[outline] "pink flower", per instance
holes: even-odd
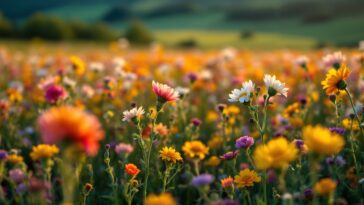
[[[122,153],[131,154],[129,153],[133,152],[134,149],[132,145],[123,143],[121,143],[115,146],[115,152],[118,154],[124,154]]]
[[[51,84],[53,85],[46,86],[45,89],[45,97],[47,101],[53,103],[58,101],[59,100],[64,100],[68,95],[67,91],[61,86],[59,85]]]
[[[153,81],[152,84],[152,89],[154,93],[158,96],[158,101],[162,102],[163,103],[171,101],[175,101],[178,100],[179,96],[179,93],[169,86],[165,84],[161,84],[157,82]]]
[[[333,67],[336,69],[338,69],[342,63],[344,63],[346,61],[346,57],[339,51],[332,54],[327,54],[329,55],[324,56],[322,60],[323,60],[324,66],[328,68]]]
[[[25,173],[20,169],[18,168],[14,168],[16,169],[13,169],[9,171],[9,175],[10,179],[11,179],[16,183],[18,184],[22,182],[26,177]]]

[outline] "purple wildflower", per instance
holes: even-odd
[[[314,191],[310,188],[306,188],[303,192],[303,197],[305,201],[309,201],[313,199],[314,195]]]
[[[239,152],[237,149],[236,151],[232,151],[228,152],[221,156],[220,157],[221,159],[226,160],[230,160],[235,158],[239,153]]]
[[[201,120],[197,118],[193,118],[191,121],[193,125],[197,127],[201,125],[202,121]]]
[[[206,173],[207,174],[202,174],[193,178],[192,181],[192,185],[197,187],[200,186],[207,185],[211,184],[214,180],[214,176]]]
[[[3,150],[0,150],[0,160],[5,160],[6,159],[8,155],[7,151]]]
[[[9,171],[9,176],[16,184],[20,184],[26,177],[25,173],[20,169],[18,168],[14,169],[13,169]]]
[[[267,171],[267,175],[268,181],[267,179],[268,183],[273,183],[277,180],[277,176],[274,170],[272,169],[271,169]]]
[[[27,191],[27,187],[25,183],[20,183],[16,188],[16,193],[20,194],[26,192]]]
[[[294,140],[294,141],[297,149],[302,150],[304,145],[304,141],[299,139],[298,139]]]
[[[236,140],[235,147],[239,149],[246,149],[250,147],[254,144],[254,138],[249,136],[244,136],[240,137]]]
[[[328,129],[333,133],[340,134],[338,135],[343,135],[345,132],[346,131],[345,128],[337,127],[333,127]]]
[[[223,199],[219,200],[213,203],[213,205],[238,205],[238,202],[233,200],[226,199],[222,200]]]
[[[343,167],[346,163],[345,159],[340,155],[338,155],[335,160],[335,164],[340,167]]]

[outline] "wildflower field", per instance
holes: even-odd
[[[137,204],[156,205],[196,205],[200,204],[229,205],[245,204],[249,205],[338,204],[364,204],[364,111],[363,102],[364,80],[362,75],[364,70],[364,52],[357,49],[287,50],[254,51],[229,48],[212,50],[180,50],[166,49],[162,45],[154,44],[148,48],[132,49],[126,47],[124,42],[114,42],[109,48],[70,50],[60,47],[11,49],[7,46],[0,46],[0,204],[7,205],[24,204],[101,205]]]

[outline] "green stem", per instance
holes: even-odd
[[[150,173],[150,162],[151,152],[153,147],[153,143],[154,137],[155,136],[154,129],[159,113],[161,109],[162,108],[158,109],[157,107],[156,115],[152,123],[152,128],[151,135],[149,141],[149,147],[148,147],[146,156],[147,156],[145,163],[145,170],[144,187],[144,199],[146,199],[147,193],[148,184],[148,180]]]
[[[264,201],[265,205],[269,204],[267,202],[267,174],[265,169],[263,177],[263,179],[264,177],[263,188]]]
[[[262,142],[265,143],[264,137],[267,127],[267,110],[270,97],[270,95],[268,95],[265,100],[264,104],[263,119],[263,124],[261,130],[262,128]]]
[[[356,172],[359,177],[360,170],[357,162],[357,161],[355,153],[354,145],[353,130],[353,121],[351,121],[350,134],[350,142],[352,155],[355,166]]]
[[[198,159],[194,159],[193,162],[194,167],[196,175],[199,175],[199,160]]]
[[[244,192],[248,202],[248,205],[252,205],[252,203],[249,191],[245,189]]]
[[[359,126],[361,134],[361,136],[364,136],[363,128],[362,127],[361,122],[357,113],[355,109],[355,105],[354,105],[352,97],[349,92],[347,88],[345,88],[345,91],[348,97],[353,110],[354,114]]]
[[[336,116],[336,126],[338,127],[340,124],[340,119],[339,106],[338,102],[335,101]]]
[[[247,148],[246,151],[246,155],[249,162],[254,169],[255,169],[255,167],[252,159],[250,155],[250,148]]]

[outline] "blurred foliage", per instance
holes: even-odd
[[[254,31],[249,30],[245,30],[243,31],[242,31],[240,35],[242,39],[249,39],[254,37],[255,33]]]
[[[21,30],[21,34],[23,37],[31,39],[32,38],[41,38],[49,40],[63,40],[70,39],[73,37],[73,33],[71,29],[65,22],[60,19],[56,17],[51,17],[38,13],[39,14],[34,14],[25,24],[23,28]]]
[[[198,47],[198,43],[195,41],[197,40],[195,40],[191,38],[191,39],[182,40],[178,42],[177,43],[177,47],[184,48],[193,48]]]
[[[0,37],[10,37],[15,33],[14,28],[10,21],[7,19],[0,13]]]
[[[128,27],[125,32],[124,37],[128,39],[131,43],[139,45],[145,45],[151,43],[153,39],[153,37],[149,30],[146,27],[142,21],[138,20],[135,20],[131,21]]]
[[[49,16],[39,13],[33,15],[21,26],[17,30],[15,24],[13,24],[4,17],[0,15],[0,37],[22,38],[27,39],[39,38],[41,39],[54,41],[65,40],[85,40],[108,41],[113,40],[118,37],[118,33],[111,29],[110,27],[103,23],[88,24],[81,22],[77,21],[71,22],[67,22],[58,17]]]

